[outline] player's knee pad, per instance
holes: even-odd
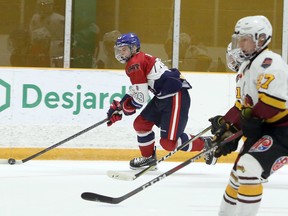
[[[238,178],[239,184],[260,184],[261,182],[261,175],[263,171],[263,169],[259,162],[252,156],[251,155],[247,153],[240,157],[240,158],[238,162],[237,163],[236,171]]]
[[[144,132],[151,131],[153,127],[154,123],[149,121],[145,119],[140,115],[134,120],[134,122],[133,126],[136,131],[139,132]]]
[[[166,138],[161,138],[160,140],[160,144],[164,150],[165,149],[167,151],[173,151],[177,146],[177,141],[175,140],[170,140]]]

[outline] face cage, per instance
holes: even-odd
[[[242,52],[239,48],[235,48],[237,49],[232,49],[227,51],[226,54],[226,60],[228,68],[232,70],[233,71],[237,72],[239,69],[239,68],[245,59],[245,57]]]
[[[235,72],[238,72],[239,68],[241,64],[238,62],[237,61],[234,56],[230,53],[226,53],[226,59],[227,65],[229,69]]]
[[[114,47],[115,57],[119,62],[123,64],[128,62],[128,60],[132,57],[132,53],[131,48],[129,45],[123,45],[119,46],[115,45]],[[128,56],[122,55],[121,52],[122,47],[123,47],[126,46],[128,47],[130,51],[130,55]]]

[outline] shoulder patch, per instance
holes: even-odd
[[[265,68],[265,69],[269,67],[272,63],[272,59],[270,58],[265,58],[261,65],[261,67]]]

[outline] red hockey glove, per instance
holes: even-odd
[[[119,101],[113,100],[113,101],[110,106],[109,110],[107,112],[107,117],[109,120],[107,123],[108,126],[110,126],[115,123],[115,122],[120,120],[122,119],[122,115],[121,113],[122,109],[121,105]]]
[[[122,103],[122,109],[124,114],[127,115],[133,115],[136,111],[136,107],[132,105],[132,97],[127,97]]]

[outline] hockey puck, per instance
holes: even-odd
[[[12,158],[10,158],[9,157],[8,162],[10,165],[14,165],[16,162],[16,160]]]

